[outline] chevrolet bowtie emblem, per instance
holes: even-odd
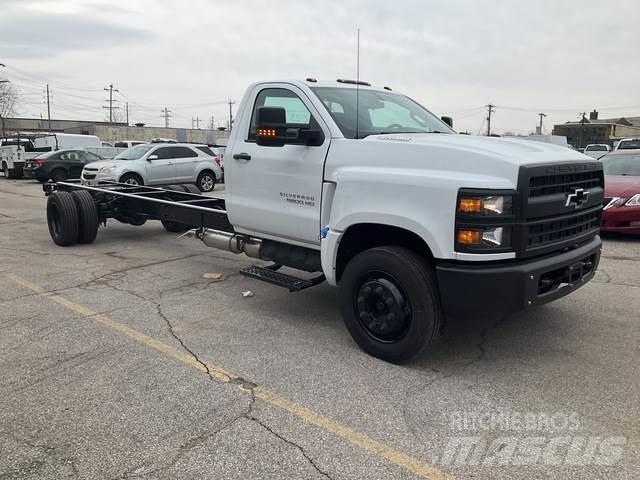
[[[588,200],[589,195],[589,191],[585,191],[584,189],[580,188],[575,188],[573,192],[568,194],[565,205],[567,207],[574,206],[574,208],[578,208]]]

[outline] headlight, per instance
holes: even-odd
[[[623,205],[628,206],[640,206],[640,193],[638,193],[634,195]]]
[[[515,220],[515,199],[516,192],[511,190],[484,190],[462,189],[459,192],[456,207],[455,240],[455,248],[456,252],[475,253],[495,253],[512,252],[512,233]]]
[[[457,209],[459,213],[466,215],[490,216],[513,215],[513,195],[474,195],[461,192],[458,201]]]
[[[465,227],[456,229],[456,250],[460,251],[489,250],[511,248],[511,230],[509,226],[499,227],[493,227],[477,228],[472,229]]]
[[[116,167],[116,165],[108,165],[110,166],[106,166],[99,169],[100,173],[111,173]]]

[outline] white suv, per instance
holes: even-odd
[[[222,180],[222,171],[211,156],[192,144],[175,144],[144,144],[127,149],[110,160],[99,161],[88,164],[84,167],[81,178],[83,184],[96,185],[105,182],[113,181],[133,185],[160,185],[182,183],[195,183],[202,192],[209,192],[213,190],[217,181]]]

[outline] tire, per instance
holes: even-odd
[[[201,195],[201,191],[196,185],[190,184],[182,184],[180,185],[185,192],[193,194]]]
[[[142,179],[138,174],[132,173],[127,173],[123,175],[119,178],[119,183],[123,183],[128,184],[134,186],[140,186],[144,185],[144,183]]]
[[[80,190],[72,192],[72,194],[78,211],[79,225],[78,243],[83,244],[88,244],[93,242],[97,235],[99,224],[99,219],[97,207],[93,198],[88,191]]]
[[[432,268],[423,257],[408,249],[394,246],[376,247],[359,253],[347,264],[339,284],[341,308],[346,327],[357,344],[370,355],[392,362],[401,362],[415,356],[430,344],[439,332],[444,317]]]
[[[187,231],[190,227],[190,226],[182,223],[170,221],[162,220],[160,221],[167,232],[176,233],[181,233]]]
[[[181,233],[188,230],[192,227],[186,224],[165,220],[161,220],[161,222],[166,231],[172,233]],[[195,185],[185,184],[173,184],[161,187],[167,190],[181,192],[195,193],[200,194],[199,189]]]
[[[53,170],[50,175],[51,180],[54,182],[62,182],[68,179],[67,172],[63,169],[59,168],[54,170]]]
[[[210,192],[214,190],[216,182],[216,177],[214,173],[210,171],[203,171],[198,176],[196,185],[200,192]]]
[[[75,201],[71,193],[62,191],[55,191],[48,197],[47,206],[47,221],[51,238],[58,246],[69,246],[77,243],[79,235],[79,216]]]

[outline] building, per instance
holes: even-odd
[[[593,110],[589,115],[588,119],[585,117],[578,121],[555,125],[553,130],[553,134],[567,137],[567,142],[577,148],[584,148],[587,144],[602,143],[607,144],[611,146],[622,138],[631,137],[640,137],[640,117],[624,117],[608,119],[599,119],[597,110]]]
[[[51,132],[96,135],[103,141],[111,143],[124,140],[150,141],[155,138],[173,139],[179,142],[201,143],[215,145],[226,145],[229,134],[227,130],[193,129],[156,127],[138,126],[130,126],[125,123],[72,120],[57,120],[51,119]],[[4,129],[7,136],[20,132],[25,133],[44,133],[49,132],[49,121],[38,118],[4,118]]]

